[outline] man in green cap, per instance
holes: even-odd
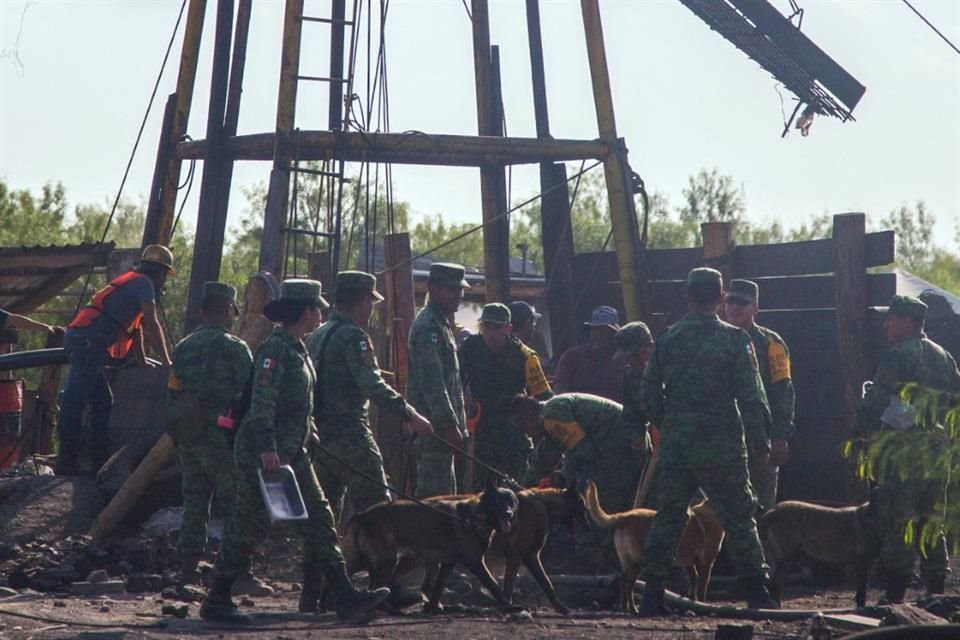
[[[642,469],[642,455],[631,445],[633,433],[624,428],[621,405],[602,397],[584,393],[568,393],[554,396],[545,402],[523,395],[515,396],[510,405],[510,415],[515,426],[528,436],[542,441],[531,466],[538,477],[549,474],[551,486],[575,486],[581,491],[591,479],[597,486],[601,505],[609,514],[632,509],[634,496]],[[605,559],[615,563],[610,530],[577,531],[576,545],[578,560],[585,571],[598,571]],[[550,466],[563,455],[563,463],[557,472]]]
[[[641,613],[649,617],[664,613],[664,582],[674,558],[678,542],[688,520],[688,504],[699,488],[703,490],[716,506],[726,531],[726,545],[746,593],[749,608],[775,608],[779,606],[767,590],[768,570],[758,536],[755,519],[756,499],[749,480],[747,453],[748,447],[758,464],[769,456],[768,430],[771,419],[752,342],[744,331],[720,320],[716,312],[723,299],[722,275],[714,269],[696,268],[689,273],[687,283],[688,314],[659,337],[643,376],[641,397],[650,419],[661,427],[658,473],[664,480],[658,498],[658,510],[647,539],[645,580]]]
[[[185,581],[195,581],[197,564],[203,553],[207,542],[207,526],[212,498],[216,494],[218,502],[232,509],[236,487],[232,430],[219,426],[218,421],[232,399],[245,385],[249,376],[252,359],[250,350],[243,340],[229,333],[237,313],[235,287],[219,282],[206,282],[203,286],[201,302],[202,324],[175,346],[168,384],[168,420],[178,448],[182,477],[183,515],[177,546]]]
[[[454,330],[449,320],[458,309],[463,297],[463,290],[468,287],[463,266],[449,263],[432,263],[427,284],[428,302],[418,314],[411,328],[408,341],[409,351],[408,397],[412,405],[429,420],[436,432],[436,437],[420,438],[417,443],[418,458],[416,496],[423,497],[455,493],[457,489],[454,468],[454,451],[437,438],[461,448],[467,436],[464,409],[464,402]]]
[[[794,416],[795,395],[792,381],[789,349],[779,334],[756,323],[756,316],[759,311],[758,300],[758,285],[751,280],[733,279],[726,294],[724,310],[727,321],[747,332],[752,341],[772,416],[771,438],[771,449],[768,464],[762,465],[750,460],[750,477],[762,510],[768,510],[776,504],[779,467],[787,462],[789,455],[789,440],[795,429],[793,420]]]
[[[418,436],[427,437],[432,431],[430,423],[405,401],[402,396],[385,382],[379,369],[372,340],[366,331],[373,309],[383,298],[376,290],[376,279],[372,274],[356,271],[343,271],[337,275],[334,314],[308,338],[306,343],[317,373],[314,413],[323,450],[318,450],[314,460],[318,478],[326,496],[336,510],[346,491],[355,511],[362,511],[375,504],[390,499],[381,453],[369,427],[369,401],[373,400],[382,409],[393,413],[410,423],[411,428]],[[367,477],[379,478],[378,485]]]
[[[934,392],[960,393],[960,373],[952,356],[941,347],[927,338],[923,331],[927,308],[926,304],[913,297],[898,295],[891,300],[884,324],[889,349],[880,357],[876,374],[858,407],[858,430],[861,436],[870,436],[889,429],[910,430],[914,425],[897,425],[884,414],[890,406],[899,402],[899,392],[909,383]],[[929,512],[938,493],[944,488],[924,478],[922,472],[913,473],[905,480],[892,468],[887,474],[879,478],[876,499],[881,539],[881,559],[886,582],[885,600],[889,603],[902,602],[916,559],[915,545],[904,542],[904,527],[909,521],[921,518]],[[946,575],[949,571],[945,538],[941,535],[935,544],[929,546],[921,563],[921,573],[930,594],[943,594]],[[904,432],[902,445],[907,446],[910,440]]]
[[[526,471],[532,444],[529,438],[510,424],[509,408],[511,399],[518,394],[526,394],[544,401],[553,395],[536,353],[512,335],[511,311],[505,304],[491,303],[483,307],[480,319],[480,333],[468,337],[460,348],[459,357],[467,400],[468,424],[472,425],[471,437],[475,439],[475,454],[477,458],[517,480],[522,480]],[[474,468],[473,485],[467,489],[480,492],[487,483],[487,470],[479,466]]]

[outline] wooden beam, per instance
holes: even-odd
[[[284,237],[281,231],[289,200],[290,166],[293,159],[291,142],[294,130],[302,30],[303,0],[287,0],[285,9],[280,76],[277,105],[276,134],[269,134],[269,155],[260,159],[273,159],[273,164],[268,187],[258,269],[279,275],[283,272],[282,263]],[[227,155],[234,160],[239,159],[236,155],[232,155],[228,144]],[[299,156],[298,161],[307,159]]]
[[[220,199],[229,195],[221,190],[221,186],[225,165],[232,166],[232,161],[226,157],[223,149],[225,140],[224,121],[230,76],[230,55],[232,46],[233,0],[217,0],[215,39],[207,120],[207,134],[211,144],[211,153],[204,163],[198,208],[197,225],[185,316],[185,333],[189,333],[200,321],[200,299],[203,283],[218,280],[222,256],[226,217],[226,205]]]
[[[868,374],[866,370],[867,289],[866,281],[865,238],[866,218],[864,214],[853,213],[833,216],[833,240],[835,244],[836,268],[836,316],[842,391],[839,428],[842,441],[853,437],[856,424],[856,414],[862,392],[862,385]],[[862,483],[851,482],[848,487],[848,497],[852,499],[862,497]]]
[[[590,159],[602,160],[612,153],[618,144],[594,140],[547,139],[508,137],[484,137],[426,133],[420,132],[389,133],[334,132],[324,131],[300,131],[293,134],[294,143],[299,145],[301,161],[331,159],[360,162],[479,167],[493,165],[530,164],[544,162],[563,162]],[[277,137],[272,133],[235,136],[226,143],[227,155],[235,160],[272,160]],[[209,152],[206,139],[179,143],[177,153],[181,159],[204,159]]]
[[[639,281],[640,259],[639,237],[632,193],[628,188],[626,172],[626,148],[622,145],[618,153],[607,156],[604,161],[605,179],[615,246],[623,291],[626,321],[642,320],[648,318],[644,299],[643,284]],[[580,0],[600,138],[612,145],[619,145],[598,0]]]
[[[187,131],[195,83],[206,8],[206,0],[190,0],[184,34],[176,91],[176,105],[169,137],[173,144],[180,140]],[[160,193],[161,202],[158,220],[151,230],[145,229],[142,245],[156,243],[168,245],[171,238],[178,193],[176,187],[180,182],[182,159],[173,151],[169,156],[164,177],[164,186]]]
[[[13,313],[26,315],[62,293],[62,290],[68,286],[87,271],[86,267],[63,270],[59,275],[55,275],[47,279],[41,286],[37,287],[9,306],[7,310]]]
[[[402,393],[405,392],[409,372],[407,338],[415,316],[415,297],[409,233],[388,234],[384,237],[385,285],[383,292],[386,299],[384,303],[389,339],[389,349],[384,358],[393,374],[392,386]],[[415,475],[412,468],[413,456],[409,456],[409,446],[403,433],[401,424],[390,412],[379,412],[377,439],[384,456],[385,470],[395,485],[404,490]]]

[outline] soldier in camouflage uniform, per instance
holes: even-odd
[[[767,570],[755,523],[756,499],[748,478],[747,455],[748,446],[758,462],[768,456],[770,415],[751,340],[745,332],[720,320],[715,312],[723,299],[721,274],[714,269],[698,268],[689,272],[687,284],[688,314],[659,337],[642,380],[642,399],[650,419],[661,427],[658,473],[663,480],[660,489],[658,510],[647,540],[645,582],[641,614],[648,616],[663,614],[664,581],[673,562],[679,539],[688,520],[687,508],[698,489],[702,489],[716,507],[726,530],[726,545],[746,592],[749,608],[770,608],[779,606],[767,590]]]
[[[338,618],[346,620],[377,607],[389,593],[387,589],[365,592],[354,590],[346,572],[332,513],[314,472],[304,444],[317,435],[312,416],[315,373],[302,338],[320,324],[321,307],[328,306],[320,295],[321,285],[317,281],[292,279],[282,282],[280,297],[265,305],[264,314],[270,321],[282,323],[259,347],[254,362],[254,377],[250,408],[239,427],[235,447],[237,470],[237,497],[233,516],[228,524],[216,564],[213,584],[200,610],[203,620],[249,625],[252,619],[238,612],[230,597],[233,580],[249,567],[252,553],[265,538],[270,522],[259,487],[258,469],[267,474],[276,472],[283,463],[292,466],[310,518],[297,524],[305,545],[303,589],[319,593],[325,578],[335,595]]]
[[[544,402],[519,394],[511,403],[511,414],[514,424],[530,437],[541,441],[530,466],[537,477],[550,473],[556,460],[562,455],[563,462],[559,470],[547,477],[551,486],[574,486],[582,490],[590,479],[597,485],[600,502],[606,512],[621,512],[631,508],[643,465],[642,455],[631,446],[632,433],[624,428],[621,405],[603,397],[582,393],[568,393],[555,396]],[[581,529],[576,532],[576,551],[575,570],[595,572],[605,563],[613,567],[618,566],[609,529]]]
[[[195,579],[196,566],[205,548],[207,539],[207,525],[212,497],[216,494],[219,502],[232,507],[235,494],[235,478],[232,440],[228,431],[218,425],[218,418],[248,379],[252,358],[249,348],[241,339],[229,333],[237,313],[235,288],[221,282],[206,282],[203,286],[201,302],[202,324],[175,346],[168,384],[168,411],[172,434],[177,445],[182,477],[183,515],[177,546],[185,579]]]
[[[651,332],[645,323],[637,321],[626,324],[618,330],[615,336],[616,351],[614,355],[614,361],[622,361],[625,365],[623,388],[624,401],[622,415],[623,430],[631,434],[631,445],[640,455],[646,455],[652,448],[650,429],[656,429],[649,421],[642,404],[641,391],[642,375],[653,350],[654,342]],[[639,506],[648,506],[655,509],[657,488],[651,480],[644,504]]]
[[[477,458],[515,479],[521,480],[526,472],[532,444],[529,438],[510,424],[509,408],[511,399],[518,394],[527,394],[543,401],[553,396],[535,352],[511,335],[511,313],[508,307],[498,302],[484,305],[480,320],[480,334],[472,335],[465,340],[459,351],[459,357],[468,403],[478,416],[476,431],[470,436],[475,438],[475,454]],[[480,492],[487,482],[487,470],[478,466],[474,470],[473,491]]]
[[[357,470],[380,480],[378,485],[330,457],[325,451],[317,450],[314,461],[318,478],[326,496],[334,506],[339,505],[346,490],[355,511],[362,511],[379,502],[390,499],[381,453],[369,427],[369,399],[408,422],[419,436],[427,437],[432,431],[429,422],[407,403],[402,396],[385,382],[380,371],[371,339],[365,331],[375,304],[384,299],[376,290],[376,278],[371,274],[355,271],[343,271],[337,275],[335,311],[329,319],[309,337],[306,344],[317,373],[317,391],[315,397],[315,416],[322,447]]]
[[[467,436],[465,428],[464,401],[454,333],[449,318],[459,307],[465,287],[469,287],[465,279],[465,269],[459,265],[444,263],[432,263],[428,283],[429,302],[417,315],[409,334],[409,366],[408,397],[412,405],[430,421],[438,436],[456,446],[462,447]],[[417,481],[416,496],[423,497],[455,493],[457,489],[452,450],[434,437],[418,439]]]
[[[758,311],[758,285],[750,280],[734,279],[730,283],[725,299],[725,315],[728,322],[746,331],[752,340],[772,418],[771,437],[771,449],[768,463],[762,466],[750,460],[750,477],[762,510],[767,510],[776,504],[779,467],[787,462],[789,455],[789,440],[795,431],[794,420],[795,395],[791,377],[791,366],[789,349],[779,334],[754,322]]]
[[[858,430],[863,436],[891,428],[882,423],[881,416],[906,383],[914,383],[924,388],[939,392],[960,393],[960,373],[952,356],[925,336],[923,330],[927,307],[921,300],[906,296],[896,296],[891,300],[885,322],[886,337],[891,348],[881,356],[873,383],[866,392],[858,409]],[[879,480],[876,499],[881,538],[881,558],[886,580],[886,602],[902,602],[916,559],[915,547],[904,542],[904,525],[910,520],[921,518],[929,511],[942,487],[927,479],[919,472],[904,480],[893,470]],[[926,549],[927,556],[922,559],[922,574],[930,594],[943,593],[945,577],[949,570],[945,539],[941,536],[937,543]]]

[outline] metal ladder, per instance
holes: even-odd
[[[264,242],[268,242],[267,225],[273,223],[279,233],[272,265],[266,265],[267,270],[276,270],[286,276],[292,242],[294,261],[294,275],[296,275],[296,250],[299,236],[327,239],[331,257],[331,278],[335,277],[340,258],[343,184],[347,181],[345,177],[345,161],[326,157],[320,169],[303,166],[295,121],[297,87],[301,81],[327,83],[329,87],[328,126],[331,131],[342,131],[345,119],[344,113],[353,90],[353,72],[356,47],[350,46],[347,70],[344,74],[344,44],[352,42],[360,0],[351,0],[351,18],[346,16],[347,0],[331,0],[331,17],[304,16],[304,0],[287,0],[283,28],[283,54],[278,95],[277,122],[277,143],[274,148],[274,165],[268,193],[264,224]],[[326,76],[313,76],[300,74],[300,48],[303,26],[311,23],[328,25],[330,29],[330,74]],[[321,176],[320,191],[327,194],[327,230],[301,228],[298,216],[298,177],[302,174]],[[294,198],[290,198],[291,177]],[[261,252],[261,268],[265,268],[263,256]],[[318,202],[318,216],[323,204]],[[333,283],[325,283],[325,289]]]

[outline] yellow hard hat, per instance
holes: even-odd
[[[149,262],[158,264],[163,266],[169,271],[171,275],[176,275],[173,263],[173,254],[167,247],[157,244],[151,244],[144,248],[141,257],[141,262]]]

